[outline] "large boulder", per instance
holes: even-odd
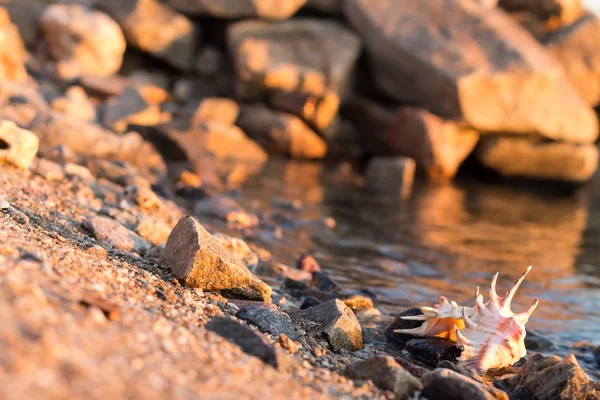
[[[598,137],[598,117],[565,78],[562,68],[529,33],[517,24],[502,10],[486,7],[473,0],[440,0],[399,2],[394,0],[347,0],[344,12],[350,23],[365,39],[376,85],[382,93],[396,100],[423,107],[445,118],[463,120],[480,132],[537,133],[551,139],[592,144]]]
[[[359,38],[338,22],[309,18],[299,18],[276,24],[263,21],[243,21],[230,25],[227,35],[228,47],[233,58],[237,82],[237,94],[242,98],[257,98],[271,90],[299,91],[319,95],[323,95],[328,88],[334,90],[342,99],[348,92],[356,61],[359,55],[361,46]]]
[[[236,19],[239,18],[252,18],[257,17],[262,19],[275,20],[283,20],[287,19],[297,12],[306,2],[306,0],[167,0],[171,6],[183,13],[195,15],[207,15],[218,18]]]
[[[41,25],[52,55],[57,62],[57,71],[62,78],[69,79],[83,75],[102,76],[109,76],[118,72],[122,64],[126,46],[125,38],[118,24],[104,13],[87,9],[79,4],[53,4],[46,8],[41,18]]]
[[[107,11],[121,26],[129,44],[158,58],[179,69],[188,70],[192,69],[196,42],[195,37],[196,33],[192,22],[186,17],[162,2],[155,0],[99,0],[99,7]]]
[[[28,77],[25,67],[25,62],[29,55],[22,40],[17,26],[12,23],[8,13],[5,9],[0,8],[0,79],[21,82],[26,81]]]

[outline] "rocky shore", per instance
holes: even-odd
[[[392,189],[408,197],[413,180],[452,180],[464,164],[507,178],[517,177],[580,184],[590,179],[598,167],[598,118],[594,109],[600,104],[600,21],[575,2],[440,0],[404,2],[393,0],[283,0],[275,7],[271,1],[175,0],[0,0],[0,29],[4,46],[0,60],[0,333],[0,398],[182,398],[547,399],[599,399],[600,385],[586,374],[575,357],[542,356],[545,339],[529,335],[529,354],[515,365],[477,376],[455,364],[463,349],[447,338],[417,338],[392,332],[413,322],[383,314],[368,291],[346,290],[330,277],[310,254],[295,254],[296,265],[287,265],[251,239],[257,235],[280,236],[281,215],[266,215],[240,204],[233,193],[271,157],[311,161],[369,161],[361,184],[368,189]],[[282,199],[280,209],[293,211],[298,205]],[[335,230],[335,221],[327,218],[321,225]],[[600,364],[600,350],[590,351]],[[422,312],[410,308],[403,316]]]

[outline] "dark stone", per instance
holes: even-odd
[[[284,283],[285,287],[289,289],[304,290],[308,288],[308,284],[306,282],[299,280],[294,279],[290,277],[286,277],[284,281]]]
[[[327,273],[317,271],[313,273],[313,279],[310,286],[313,286],[324,292],[338,292],[342,290],[340,286],[330,278],[330,277]]]
[[[253,307],[246,307],[237,312],[236,317],[247,321],[258,327],[261,332],[267,332],[277,336],[283,333],[295,340],[299,339],[288,314],[279,311],[275,311],[260,307],[255,306]]]
[[[412,339],[406,342],[405,349],[407,351],[414,357],[433,367],[437,366],[442,360],[455,361],[457,357],[459,357],[462,351],[456,344],[455,342],[448,339],[436,337],[429,337],[425,338]]]
[[[386,338],[384,333],[382,330],[375,328],[367,327],[363,327],[362,330],[363,338],[365,343],[384,343],[386,342]]]
[[[514,391],[509,394],[509,396],[510,400],[534,400],[533,394],[532,393],[529,389],[524,387],[520,387]]]
[[[554,344],[548,339],[542,336],[538,333],[527,329],[526,335],[524,340],[525,342],[525,346],[527,350],[534,350],[538,351],[551,350],[555,348]]]
[[[424,386],[421,395],[429,400],[497,400],[504,399],[508,400],[508,396],[506,393],[494,388],[486,386],[472,379],[451,370],[443,368],[429,372],[423,376],[422,381]]]
[[[404,347],[406,342],[414,338],[414,336],[407,334],[396,333],[392,330],[399,329],[412,329],[420,327],[424,321],[404,320],[400,316],[409,316],[424,315],[420,308],[411,308],[398,314],[394,314],[394,319],[386,329],[386,336],[389,342]]]
[[[321,301],[313,297],[306,297],[300,307],[301,311],[302,310],[321,304]]]

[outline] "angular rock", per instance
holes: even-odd
[[[216,233],[212,236],[220,242],[222,246],[226,247],[233,255],[236,258],[244,265],[249,269],[252,270],[258,265],[259,259],[257,254],[253,251],[250,248],[243,240],[236,237],[229,236],[221,233]]]
[[[395,191],[403,197],[407,197],[411,191],[416,168],[416,163],[412,158],[402,157],[375,157],[369,161],[366,173],[366,180],[367,188],[371,190],[382,191]]]
[[[239,105],[233,100],[226,98],[205,98],[200,103],[194,113],[192,120],[192,127],[199,127],[204,121],[216,121],[228,125],[234,125],[239,115]]]
[[[9,15],[5,9],[0,8],[0,79],[11,81],[22,82],[28,80],[28,75],[25,66],[25,62],[29,56],[21,37],[17,26],[12,23]]]
[[[186,286],[200,288],[206,291],[216,291],[228,297],[271,302],[271,288],[254,275],[245,267],[224,247],[191,216],[183,216],[170,234],[160,258],[161,263],[166,267],[170,268],[178,279],[182,280]]]
[[[537,133],[551,139],[574,142],[593,143],[598,137],[598,117],[566,80],[560,64],[523,28],[512,21],[509,15],[497,9],[490,9],[475,1],[435,0],[426,2],[413,1],[404,4],[393,0],[347,0],[344,12],[350,23],[364,38],[378,89],[393,99],[424,108],[442,117],[466,122],[480,132],[507,132],[525,134]]]
[[[305,4],[306,0],[285,0],[281,1],[263,0],[168,0],[169,4],[176,9],[186,14],[199,15],[207,15],[218,18],[236,19],[243,18],[258,18],[268,20],[286,20],[294,14]]]
[[[292,312],[289,314],[294,324],[301,324],[308,321],[315,323],[317,325],[316,329],[324,335],[330,346],[333,351],[344,349],[354,351],[362,349],[363,345],[362,329],[352,310],[341,301],[337,299],[333,299],[303,310]]]
[[[253,139],[269,153],[277,153],[287,155],[297,159],[320,159],[326,156],[327,147],[324,141],[302,121],[297,117],[291,114],[275,111],[261,105],[251,105],[243,108],[238,119],[237,123],[247,135]]]
[[[186,17],[165,4],[156,0],[99,0],[99,7],[107,11],[120,25],[129,44],[156,57],[181,70],[190,70],[192,66],[196,41],[195,37],[196,33],[192,22]]]
[[[534,139],[506,137],[487,137],[482,139],[476,151],[477,158],[487,167],[494,169],[502,175],[508,177],[522,177],[538,179],[556,180],[570,182],[583,182],[589,180],[596,171],[598,164],[598,148],[593,144],[574,144],[570,143],[535,141]]]
[[[508,400],[509,398],[506,393],[494,388],[486,386],[474,380],[449,369],[439,368],[424,375],[422,379],[423,387],[421,395],[429,400],[461,400],[465,399],[474,400]]]
[[[149,243],[133,232],[115,220],[110,218],[100,216],[96,216],[82,222],[82,227],[87,231],[102,244],[109,246],[121,251],[135,252],[142,255],[152,247]]]
[[[440,362],[445,360],[454,362],[460,356],[462,351],[456,344],[456,342],[440,337],[430,337],[426,338],[419,338],[408,340],[405,346],[405,350],[411,354],[416,359],[423,362],[432,367],[437,366]]]
[[[358,37],[339,23],[333,21],[305,18],[300,18],[275,24],[263,21],[244,21],[233,24],[228,28],[227,37],[229,51],[233,58],[237,81],[236,92],[239,97],[245,99],[255,99],[269,91],[277,89],[288,91],[298,91],[322,96],[327,89],[332,89],[342,100],[347,96],[352,81],[355,64],[360,52],[361,44]]]
[[[284,369],[291,361],[283,352],[279,352],[278,349],[270,345],[257,333],[251,329],[231,319],[222,317],[217,317],[210,320],[205,326],[206,329],[215,333],[241,348],[241,350],[250,355],[258,358],[277,369]]]
[[[237,318],[247,321],[258,327],[261,332],[266,332],[276,336],[284,334],[293,339],[298,341],[298,335],[295,330],[291,320],[288,314],[278,311],[274,311],[266,308],[254,306],[256,307],[247,307],[240,310],[236,315]]]
[[[37,154],[39,146],[39,140],[34,133],[24,129],[19,128],[14,122],[6,120],[0,120],[0,164],[8,163],[23,169],[29,169]]]
[[[91,122],[96,119],[96,108],[82,87],[78,86],[72,86],[65,92],[65,96],[54,99],[51,104],[52,109],[82,120],[84,121]]]
[[[546,357],[536,353],[531,356],[523,366],[520,373],[515,376],[507,378],[503,381],[516,390],[523,388],[528,389],[536,400],[551,400],[581,399],[590,400],[600,398],[600,382],[592,381],[580,367],[574,355],[570,355],[562,360],[558,356]]]
[[[583,11],[582,0],[498,0],[498,6],[509,12],[527,11],[542,20],[558,19],[561,24],[569,24],[580,16]]]
[[[568,79],[590,105],[595,106],[600,105],[600,55],[598,51],[600,44],[600,18],[594,14],[588,13],[573,24],[555,32],[545,38],[544,44],[550,53],[560,61],[564,68]]]
[[[345,375],[354,380],[371,380],[375,385],[384,390],[392,391],[395,395],[397,399],[408,399],[413,393],[422,389],[423,387],[420,381],[404,369],[389,356],[383,356],[377,355],[364,360],[355,361],[348,365],[345,370]]]
[[[44,11],[40,21],[41,26],[53,57],[57,62],[57,70],[60,77],[64,79],[70,79],[83,75],[106,77],[118,72],[122,64],[126,46],[125,38],[118,24],[111,18],[102,12],[90,10],[79,4],[54,4],[47,7]]]

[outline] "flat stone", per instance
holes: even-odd
[[[560,61],[564,68],[568,79],[590,105],[595,106],[600,105],[600,55],[597,50],[600,46],[600,18],[593,13],[587,13],[574,23],[547,36],[544,40],[544,45],[555,58]]]
[[[233,1],[227,0],[168,0],[168,3],[173,7],[184,13],[194,15],[207,15],[218,18],[234,19],[245,18],[258,18],[268,20],[286,20],[294,14],[305,4],[306,0],[286,0],[282,1],[276,0],[237,0]]]
[[[296,159],[320,159],[326,156],[327,148],[326,143],[309,126],[296,116],[288,113],[273,110],[261,105],[250,105],[242,108],[237,124],[248,136],[254,140],[268,152],[278,154],[287,155]]]
[[[87,231],[102,244],[116,249],[122,251],[136,252],[142,255],[152,247],[149,243],[114,219],[100,216],[96,216],[82,222],[82,227]]]
[[[57,70],[61,78],[69,79],[84,75],[98,76],[103,77],[112,75],[118,72],[122,64],[126,46],[125,38],[121,29],[115,21],[104,13],[89,9],[80,4],[52,4],[45,9],[40,19],[40,23],[52,55],[57,62]]]
[[[578,144],[558,142],[546,142],[525,138],[503,137],[487,137],[482,139],[476,151],[476,155],[480,162],[487,167],[495,170],[503,176],[508,177],[520,177],[571,182],[581,182],[588,181],[594,174],[598,165],[598,148],[593,144]]]
[[[172,270],[175,276],[187,286],[200,288],[206,291],[216,291],[227,297],[271,302],[271,288],[254,275],[244,266],[201,225],[193,218],[187,215],[182,217],[170,234],[160,258],[161,263]]]
[[[378,156],[370,160],[366,172],[366,185],[369,190],[391,192],[396,192],[402,197],[406,197],[410,195],[416,169],[416,163],[412,158],[399,156],[400,157],[384,157]]]
[[[272,90],[297,91],[318,95],[324,95],[327,89],[331,89],[343,100],[349,93],[356,62],[359,56],[361,45],[359,37],[338,22],[311,18],[297,18],[292,20],[275,24],[264,21],[240,21],[229,26],[227,34],[227,44],[233,59],[236,76],[236,94],[243,99],[255,99]]]
[[[0,120],[0,164],[8,163],[16,166],[22,169],[29,169],[37,154],[39,146],[39,139],[35,134],[27,130],[19,128],[14,122],[6,120]]]
[[[416,359],[423,362],[432,367],[437,366],[441,361],[445,360],[454,362],[461,355],[462,351],[456,344],[456,342],[444,338],[436,337],[429,337],[427,338],[419,338],[408,340],[405,346],[405,350],[411,354]]]
[[[278,311],[274,311],[266,308],[254,306],[255,307],[246,307],[237,312],[236,317],[240,319],[245,320],[258,327],[261,332],[266,332],[276,336],[284,334],[295,340],[299,339],[298,335],[295,330],[291,320],[288,314]]]
[[[441,368],[425,374],[422,379],[423,387],[421,395],[429,400],[461,400],[465,399],[474,400],[508,400],[509,398],[506,393],[494,388],[486,386],[474,380],[449,369]]]
[[[600,399],[600,383],[590,379],[580,366],[573,354],[563,359],[557,356],[545,357],[537,353],[531,356],[523,366],[520,373],[503,380],[507,385],[515,390],[523,387],[529,390],[535,399],[543,400],[592,399]]]
[[[593,143],[598,137],[598,119],[593,110],[566,79],[561,66],[526,30],[513,21],[508,14],[495,8],[489,8],[475,1],[435,0],[425,2],[417,1],[406,3],[393,0],[347,0],[345,7],[345,15],[351,26],[359,32],[365,41],[375,83],[379,91],[397,101],[424,108],[443,118],[465,122],[479,132],[511,133],[529,135],[539,134],[550,139],[582,143]]]
[[[283,352],[279,352],[278,349],[268,344],[260,335],[249,328],[231,319],[222,317],[217,317],[210,320],[205,326],[206,329],[215,333],[241,348],[241,350],[250,355],[256,357],[277,369],[282,368],[290,364],[290,360]]]
[[[352,310],[341,301],[337,299],[333,299],[303,310],[292,312],[289,314],[294,324],[301,324],[308,321],[315,323],[317,325],[316,329],[324,335],[330,346],[333,351],[344,349],[354,351],[362,349],[363,345],[362,329]]]
[[[196,42],[194,25],[189,19],[166,4],[157,0],[99,0],[98,6],[109,13],[120,25],[129,44],[162,60],[174,67],[186,71],[192,69]]]
[[[25,62],[29,55],[22,40],[18,29],[16,25],[12,23],[9,14],[4,8],[0,8],[0,79],[5,80],[19,82],[24,82],[29,78],[25,66]]]
[[[391,391],[396,395],[395,399],[408,399],[413,393],[422,389],[423,387],[420,381],[405,370],[389,356],[383,356],[377,355],[364,360],[354,361],[346,367],[345,375],[354,380],[371,380],[378,387],[382,389]]]
[[[246,242],[239,238],[226,235],[222,233],[215,233],[213,236],[220,244],[228,249],[233,255],[237,259],[250,270],[253,270],[258,265],[259,261],[258,255],[253,251],[250,248]]]

